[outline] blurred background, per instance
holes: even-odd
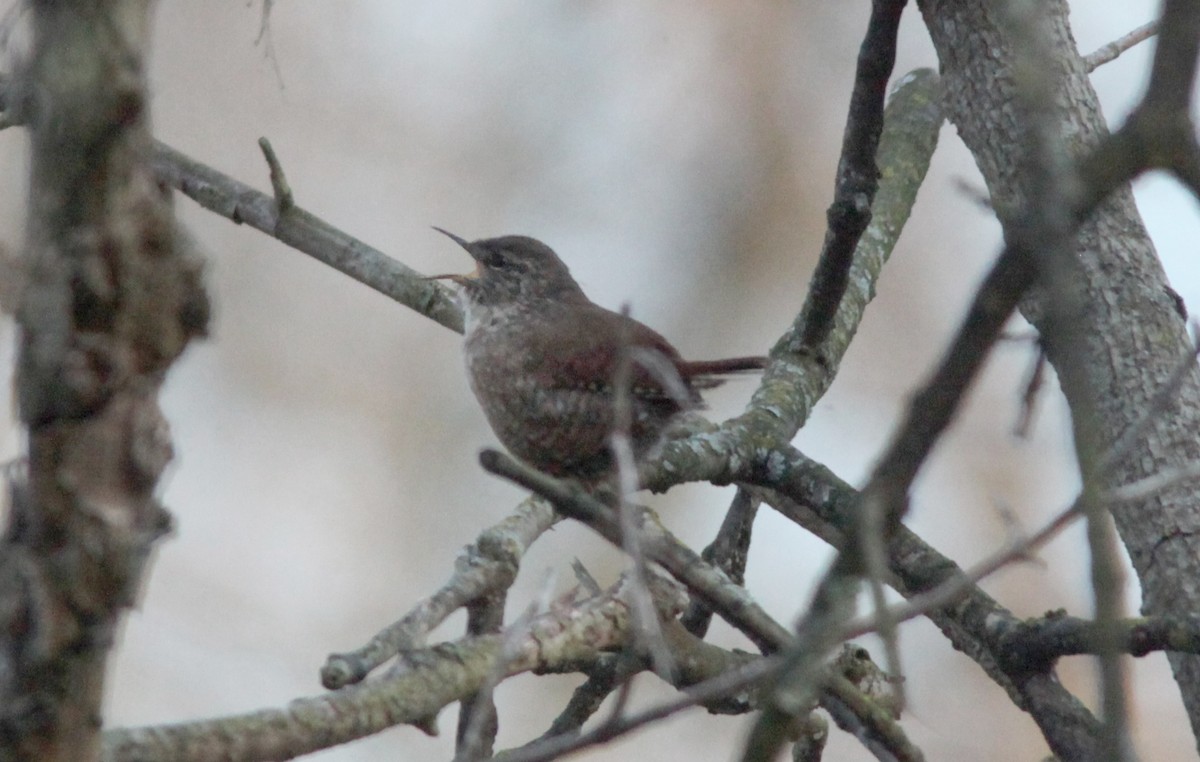
[[[822,238],[853,68],[869,4],[478,0],[276,3],[262,38],[260,3],[159,2],[152,78],[154,120],[161,140],[237,178],[270,192],[257,137],[273,141],[300,205],[422,272],[468,269],[463,253],[429,228],[436,223],[469,238],[515,233],[534,235],[556,248],[595,301],[614,308],[624,301],[692,358],[763,352],[785,328],[801,304]],[[354,648],[447,580],[459,550],[518,503],[521,491],[480,471],[475,453],[494,440],[466,385],[457,336],[254,230],[233,225],[180,197],[177,210],[205,252],[216,318],[211,339],[193,346],[171,374],[164,394],[178,455],[162,485],[178,531],[160,546],[139,610],[130,614],[112,668],[107,724],[152,724],[254,710],[320,692],[317,673],[327,653]],[[855,484],[867,473],[914,387],[935,363],[999,244],[999,227],[961,188],[984,186],[952,128],[946,128],[918,204],[838,379],[796,444]],[[999,348],[965,411],[920,477],[909,524],[924,538],[963,565],[981,558],[1020,528],[1033,530],[1069,501],[1075,488],[1066,415],[1053,382],[1046,385],[1029,438],[1012,436],[1032,346],[1014,341]],[[901,629],[910,711],[903,724],[931,759],[1031,760],[1048,753],[1032,722],[928,624],[918,620]],[[828,547],[764,509],[748,571],[748,587],[781,621],[793,621],[829,556]],[[1021,616],[1061,607],[1086,617],[1091,607],[1081,530],[1059,537],[1033,562],[1005,569],[983,586]],[[1196,204],[1171,183],[1153,176],[1138,182],[1138,200],[1175,289],[1200,313]],[[695,711],[579,758],[731,759],[748,719],[711,717]],[[1147,760],[1194,760],[1195,748],[1164,658],[1157,654],[1132,663],[1139,750]],[[534,545],[509,603],[515,613],[548,583],[571,586],[570,561],[578,556],[605,585],[623,568],[619,556],[580,527],[565,525]],[[525,677],[502,686],[500,748],[520,743],[545,730],[579,679]],[[436,740],[406,726],[311,758],[327,762],[451,759],[456,708],[448,708]],[[696,549],[712,539],[732,492],[692,485],[647,500]],[[0,132],[0,246],[16,251],[22,240],[27,145],[20,129]],[[1152,2],[1076,2],[1072,24],[1081,49],[1088,52],[1152,18]],[[1151,45],[1144,44],[1093,75],[1110,121],[1121,120],[1143,88]],[[896,74],[937,63],[915,7],[908,8]],[[738,413],[754,388],[750,380],[731,383],[710,398],[716,418]],[[1062,664],[1062,678],[1094,707],[1091,662],[1071,659]],[[0,460],[21,455],[21,437],[10,405],[0,417]],[[827,760],[869,759],[858,743],[834,732]],[[16,339],[11,317],[0,318],[0,363],[10,368]],[[652,678],[639,678],[634,700],[645,704],[670,695]],[[719,625],[712,636],[723,645],[747,644]],[[462,633],[461,614],[438,633],[447,639]],[[1131,575],[1128,608],[1136,612],[1140,594]]]

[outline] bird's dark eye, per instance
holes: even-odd
[[[488,251],[487,265],[493,268],[500,269],[507,269],[512,265],[513,261],[504,250],[495,249]]]

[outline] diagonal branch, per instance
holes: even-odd
[[[1124,52],[1154,36],[1158,31],[1158,21],[1151,21],[1135,29],[1110,43],[1099,48],[1084,58],[1085,67],[1090,72],[1116,59]]]
[[[607,649],[624,647],[630,641],[629,587],[623,580],[604,594],[534,618],[518,647],[506,648],[504,633],[467,637],[425,651],[402,668],[331,693],[292,700],[286,708],[261,710],[243,715],[171,725],[110,731],[105,734],[103,762],[207,762],[218,759],[227,762],[249,762],[267,759],[289,759],[363,737],[399,724],[414,724],[431,731],[433,719],[442,707],[478,691],[495,672],[508,676],[592,658]],[[661,615],[673,617],[678,596],[660,588],[653,597],[664,606]]]
[[[649,511],[643,511],[640,542],[647,559],[660,565],[729,623],[741,631],[767,653],[791,648],[796,641],[757,604],[744,588],[732,582],[723,572],[707,563],[655,521]],[[494,450],[484,450],[480,455],[481,465],[487,470],[535,492],[553,503],[562,514],[580,521],[618,547],[622,544],[620,520],[611,508],[585,492],[576,484],[555,479],[519,463],[509,456]],[[819,679],[822,705],[852,711],[863,728],[859,736],[869,746],[879,744],[901,760],[920,760],[921,755],[892,717],[873,710],[875,706],[847,681],[837,679],[824,670]],[[804,707],[791,705],[790,718]]]
[[[239,224],[245,223],[318,260],[446,327],[462,333],[461,313],[446,289],[433,281],[427,280],[411,269],[297,206],[293,206],[281,212],[275,199],[184,155],[159,141],[155,146],[153,162],[155,170],[161,181],[185,194],[206,208]]]
[[[820,257],[809,287],[802,341],[804,346],[816,351],[828,335],[847,287],[855,250],[870,221],[880,173],[876,163],[876,154],[884,123],[884,106],[887,83],[893,70],[900,19],[907,0],[873,0],[871,17],[858,54],[857,67],[843,139],[833,201],[827,212],[828,226]]]
[[[1018,620],[1014,615],[978,587],[968,583],[955,603],[926,612],[928,617],[943,632],[952,645],[975,661],[993,680],[1007,691],[1015,705],[1030,713],[1053,748],[1067,751],[1065,758],[1086,759],[1099,733],[1099,723],[1083,704],[1069,693],[1052,672],[1004,671],[995,655],[996,644],[989,623]],[[859,520],[860,494],[827,469],[789,446],[778,450],[756,465],[747,467],[739,478],[772,490],[766,497],[777,510],[803,526],[812,513],[830,525],[818,534],[850,534]],[[903,525],[896,527],[888,545],[888,566],[892,573],[890,584],[907,598],[961,584],[966,574],[956,563],[936,551]]]
[[[480,534],[475,543],[465,548],[456,563],[454,575],[437,592],[421,601],[408,614],[379,633],[360,649],[346,653],[330,655],[321,671],[321,684],[332,690],[360,681],[370,672],[394,656],[422,644],[426,635],[457,610],[498,591],[506,590],[516,577],[522,555],[535,540],[557,522],[558,517],[545,501],[531,499],[522,503],[514,514]]]

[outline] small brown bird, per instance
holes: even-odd
[[[546,473],[594,481],[611,470],[610,441],[614,426],[614,379],[623,349],[629,353],[631,419],[630,438],[636,459],[642,457],[658,443],[669,422],[680,412],[703,406],[698,390],[720,385],[720,375],[763,369],[766,357],[744,357],[710,361],[685,361],[664,337],[636,320],[591,303],[556,253],[540,241],[520,235],[469,241],[436,227],[467,251],[477,264],[472,274],[433,276],[457,283],[465,316],[464,354],[471,387],[497,437],[516,456]]]

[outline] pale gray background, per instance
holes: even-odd
[[[509,233],[534,234],[559,250],[593,298],[611,308],[629,299],[635,312],[695,358],[765,351],[799,307],[819,246],[866,3],[480,0],[276,4],[271,24],[274,64],[258,43],[259,4],[160,2],[152,77],[156,130],[162,140],[248,183],[268,189],[257,137],[272,139],[301,205],[425,273],[468,268],[464,254],[428,228],[437,223],[470,238]],[[206,252],[216,315],[212,340],[192,347],[170,377],[164,398],[179,454],[163,485],[179,531],[161,547],[139,610],[130,616],[112,669],[108,723],[146,724],[251,710],[319,691],[316,673],[327,652],[354,647],[446,580],[458,549],[515,505],[521,492],[479,471],[474,454],[493,440],[460,371],[458,337],[253,230],[235,226],[180,198],[178,210]],[[853,483],[869,468],[912,390],[935,361],[999,243],[998,227],[957,185],[982,186],[967,154],[948,127],[915,212],[838,380],[796,443]],[[1030,441],[1009,437],[1031,351],[1018,343],[999,350],[961,418],[918,481],[910,524],[961,564],[976,560],[1007,537],[1006,510],[1031,530],[1067,502],[1074,488],[1065,413],[1050,382]],[[1031,722],[923,621],[902,629],[911,709],[905,727],[932,759],[1029,760],[1047,753]],[[802,604],[829,550],[765,510],[747,577],[753,594],[786,622]],[[1004,570],[984,586],[1021,615],[1059,607],[1085,616],[1091,608],[1081,532],[1074,530],[1047,547],[1037,563]],[[1176,289],[1200,312],[1196,204],[1169,182],[1149,177],[1137,186],[1139,202]],[[695,712],[580,759],[729,759],[747,722]],[[1191,737],[1163,657],[1135,662],[1136,733],[1145,759],[1194,760]],[[542,540],[528,558],[511,602],[521,608],[552,573],[564,588],[577,555],[606,583],[621,568],[615,554],[581,528],[566,525]],[[577,678],[521,678],[501,687],[502,746],[543,731]],[[324,762],[450,759],[455,710],[447,710],[438,740],[407,727],[313,757]],[[690,486],[650,500],[676,532],[699,548],[714,534],[729,492]],[[24,135],[0,132],[0,245],[19,247],[23,212]],[[1077,2],[1073,25],[1087,52],[1151,18],[1152,3]],[[1143,86],[1148,44],[1095,75],[1110,120],[1120,120]],[[897,71],[937,65],[914,7],[909,8]],[[754,384],[743,380],[713,396],[714,416],[738,412]],[[1094,705],[1090,661],[1065,661],[1062,677]],[[0,459],[22,453],[11,409],[0,424]],[[867,759],[859,745],[835,733],[827,760]],[[11,318],[0,319],[0,362],[10,368],[15,337]],[[635,694],[644,701],[669,694],[645,677]],[[745,645],[726,628],[715,628],[721,643]]]

